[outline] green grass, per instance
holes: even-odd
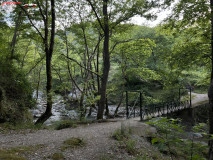
[[[139,154],[139,151],[135,148],[136,142],[135,140],[131,139],[130,139],[126,141],[126,151],[131,155],[135,155]]]
[[[69,120],[62,120],[51,123],[53,124],[49,126],[48,125],[47,129],[59,130],[67,128],[74,128],[78,126],[79,125],[90,124],[95,122],[97,121],[91,120],[82,119],[81,121],[68,119]]]
[[[112,134],[111,138],[112,138],[118,141],[117,147],[122,151],[121,153],[125,152],[132,157],[131,160],[151,160],[156,159],[154,160],[159,160],[166,159],[164,160],[170,159],[167,157],[163,157],[158,151],[157,153],[155,148],[155,151],[152,146],[150,148],[146,146],[145,148],[141,143],[137,142],[139,139],[143,140],[145,139],[141,139],[141,137],[136,138],[130,134],[133,134],[130,132],[128,132],[129,130],[130,129],[126,128],[127,132],[121,132],[121,130],[117,130]],[[100,160],[110,160],[111,157],[107,155],[104,156],[100,158],[103,158]],[[127,135],[126,133],[127,133],[129,134]],[[136,147],[137,145],[137,149]]]
[[[28,154],[32,153],[37,150],[45,146],[43,145],[37,145],[35,146],[26,146],[16,147],[8,149],[0,149],[0,160],[28,160],[22,155],[26,154]]]
[[[128,133],[127,135],[127,132],[122,133],[120,129],[116,130],[112,135],[112,138],[116,140],[121,141],[125,139],[128,139],[129,135]]]
[[[21,156],[16,153],[11,152],[7,150],[1,150],[0,148],[0,159],[3,160],[27,160],[27,159]]]
[[[71,138],[70,138],[64,141],[62,146],[61,147],[62,152],[63,151],[69,149],[77,148],[78,147],[82,147],[86,145],[86,142],[81,138],[77,138],[73,137]]]
[[[51,160],[65,160],[65,158],[63,154],[64,153],[58,152],[56,153],[54,153],[51,158],[53,159]]]
[[[47,127],[48,129],[59,130],[67,128],[72,128],[77,127],[76,121],[70,120],[63,120],[59,121],[53,122],[53,124]]]
[[[3,123],[1,123],[0,126],[0,132],[2,133],[6,133],[10,131],[11,130],[17,131],[29,129],[32,130],[37,130],[46,128],[42,125],[33,125],[35,124],[31,122],[23,123],[15,124],[7,122]]]
[[[135,147],[136,143],[132,138],[131,140],[130,133],[128,132],[121,132],[121,130],[117,130],[113,133],[112,138],[114,138],[114,139],[119,141],[123,149],[124,148],[130,155],[134,155],[138,154],[138,152]],[[128,130],[129,132],[129,129]]]
[[[144,155],[142,156],[137,156],[131,160],[152,160],[154,158],[148,158],[148,157]],[[156,159],[157,159],[157,158],[156,157]]]
[[[116,159],[115,155],[112,155],[104,154],[98,158],[100,159],[98,160],[115,160]]]
[[[92,120],[88,120],[84,119],[80,121],[73,120],[67,119],[69,120],[62,120],[54,122],[49,126],[42,125],[34,125],[34,123],[30,122],[25,123],[21,123],[15,124],[7,122],[5,123],[1,123],[0,126],[0,133],[7,133],[12,130],[17,131],[21,131],[19,130],[25,131],[23,130],[29,129],[33,131],[34,130],[46,129],[53,130],[59,130],[67,128],[72,128],[77,127],[78,124],[90,124],[95,122],[97,121]]]

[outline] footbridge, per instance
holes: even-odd
[[[188,97],[188,99],[186,99],[182,98],[181,91],[182,90],[184,90],[184,88],[180,88],[178,92],[179,92],[179,97],[176,98],[176,100],[158,103],[145,104],[144,101],[142,91],[135,90],[131,90],[125,91],[126,97],[126,116],[127,118],[131,118],[140,116],[140,120],[142,121],[147,119],[165,115],[178,111],[188,108],[196,107],[201,101],[198,96],[198,98],[193,100],[193,96],[196,96],[194,92],[193,94],[191,88],[187,89]],[[130,94],[134,92],[137,98],[133,101],[130,99],[129,94]],[[202,94],[201,99],[202,97],[202,101],[207,101],[208,99],[207,95]]]

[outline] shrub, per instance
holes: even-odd
[[[55,160],[64,160],[65,158],[63,154],[64,153],[59,152],[58,153],[54,153],[52,156],[52,159]]]
[[[190,138],[183,139],[181,138],[187,137],[184,131],[184,127],[177,123],[181,120],[171,119],[169,119],[161,117],[161,118],[162,119],[153,121],[147,122],[146,123],[153,125],[158,129],[158,134],[151,140],[152,144],[158,147],[159,151],[160,151],[165,154],[170,154],[171,157],[176,156],[174,157],[179,157],[185,159],[199,159],[199,160],[207,158],[208,148],[208,146],[203,144],[199,142],[195,142],[194,139],[194,135]],[[195,126],[194,128],[198,130],[202,129],[204,126],[203,124],[199,124],[199,126]]]
[[[68,139],[63,142],[63,146],[61,148],[62,152],[63,151],[70,148],[75,148],[85,146],[86,143],[85,142],[82,138],[77,138],[73,137]]]
[[[30,84],[26,78],[26,77],[23,72],[22,72],[15,67],[11,62],[3,61],[5,60],[0,60],[0,76],[1,74],[0,81],[0,122],[9,122],[18,123],[21,121],[33,120],[29,113],[28,109],[33,107],[35,103],[34,102],[32,96],[32,90]]]
[[[59,130],[72,127],[76,127],[76,124],[71,120],[63,120],[58,122],[57,121],[55,129],[58,130]]]

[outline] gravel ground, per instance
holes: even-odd
[[[66,159],[71,160],[97,160],[104,155],[108,157],[113,156],[117,156],[113,159],[117,159],[126,160],[131,159],[131,156],[126,153],[123,153],[117,148],[116,141],[111,138],[112,133],[116,130],[121,128],[121,124],[127,124],[133,126],[141,125],[139,126],[143,128],[143,125],[146,129],[147,125],[146,124],[139,122],[139,118],[135,118],[127,121],[125,120],[118,120],[114,122],[109,122],[95,123],[93,124],[80,126],[76,128],[71,128],[60,130],[41,130],[31,133],[25,133],[27,134],[21,133],[16,134],[14,133],[4,134],[0,134],[0,148],[8,148],[20,146],[28,146],[43,145],[37,151],[31,154],[26,156],[28,159],[33,160],[48,159],[47,157],[53,154],[53,153],[60,152],[60,148],[65,140],[74,137],[79,137],[85,139],[86,145],[82,147],[67,150],[63,153]]]

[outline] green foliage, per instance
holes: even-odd
[[[123,146],[127,152],[131,155],[136,155],[138,152],[135,147],[136,143],[136,141],[132,139],[131,140],[131,136],[129,130],[130,129],[124,128],[128,131],[117,130],[113,133],[112,138],[114,138],[114,139],[119,141],[122,147]]]
[[[15,153],[8,153],[8,152],[4,150],[0,150],[0,159],[9,160],[26,160],[26,158],[20,156]]]
[[[0,63],[0,75],[1,73],[0,82],[0,92],[2,93],[0,96],[1,101],[0,104],[0,121],[4,122],[6,121],[16,123],[23,121],[31,120],[31,116],[29,112],[28,113],[28,109],[33,107],[34,105],[34,101],[32,98],[32,92],[30,83],[29,83],[24,74],[24,73],[17,69],[14,65],[14,64],[9,61],[2,59],[1,58]]]
[[[205,0],[198,1],[186,1],[182,0],[176,3],[168,25],[166,31],[159,27],[152,28],[144,26],[140,26],[124,23],[136,15],[149,19],[155,17],[150,10],[156,7],[169,6],[173,0],[167,0],[163,2],[143,0],[120,0],[116,1],[107,1],[110,17],[108,21],[110,33],[109,47],[111,63],[107,89],[107,98],[110,103],[117,104],[122,100],[122,95],[125,90],[141,90],[144,94],[144,100],[145,104],[176,100],[178,96],[178,91],[164,91],[157,93],[161,88],[174,88],[182,87],[187,84],[191,84],[197,88],[205,88],[209,83],[210,73],[210,44],[209,5]],[[56,31],[54,53],[52,57],[52,85],[53,91],[65,95],[71,91],[82,90],[76,99],[83,95],[82,114],[88,106],[95,106],[100,98],[98,91],[97,76],[93,73],[99,72],[98,75],[102,75],[103,65],[103,39],[98,42],[98,38],[102,38],[103,32],[102,28],[104,19],[102,12],[103,2],[96,0],[91,1],[96,11],[100,21],[97,21],[90,4],[85,1],[76,1],[70,2],[66,7],[58,8],[59,4],[64,1],[56,1],[56,7],[59,11],[56,16],[59,17],[60,25]],[[15,24],[17,17],[20,8],[15,8],[11,15],[12,20],[9,28],[5,22],[5,17],[6,13],[0,12],[0,23],[3,30],[0,31],[0,76],[0,91],[2,94],[0,105],[0,121],[23,121],[30,118],[27,109],[33,106],[31,95],[32,95],[31,87],[40,90],[45,90],[46,75],[44,62],[45,58],[44,47],[42,40],[36,32],[26,20],[26,16],[21,16],[16,45],[15,50],[14,60],[9,60],[11,48],[10,46],[15,28]],[[34,22],[42,20],[37,9],[31,18]],[[130,103],[134,101],[137,95],[129,95]],[[27,80],[25,74],[30,78],[30,84]],[[177,19],[183,15],[182,20]],[[43,30],[39,31],[43,34]]]
[[[34,130],[44,129],[45,127],[41,125],[34,125],[34,124],[31,120],[30,122],[26,122],[14,123],[16,124],[8,122],[2,123],[0,125],[0,132],[3,133],[7,133],[12,130],[19,131],[27,129],[29,129],[33,131]]]
[[[126,149],[128,153],[132,155],[136,155],[138,152],[136,149],[135,144],[136,146],[136,141],[131,139],[130,139],[126,141]]]
[[[41,145],[37,145],[35,146],[26,146],[16,147],[8,149],[0,149],[0,159],[5,160],[27,160],[25,157],[24,159],[24,155],[28,153],[28,154],[33,152],[45,146]]]
[[[130,135],[126,133],[128,132],[121,132],[121,130],[119,129],[117,130],[113,133],[112,138],[114,138],[116,140],[121,141],[125,139],[128,139],[129,136]]]
[[[76,123],[74,121],[70,120],[63,120],[61,121],[55,122],[55,124],[54,125],[56,130],[59,130],[72,127],[76,127]]]
[[[194,136],[190,139],[181,139],[182,136],[183,138],[185,134],[182,126],[177,123],[181,120],[173,119],[162,118],[159,120],[155,120],[147,122],[146,123],[153,125],[158,129],[158,133],[151,141],[152,144],[158,147],[159,151],[166,154],[170,154],[172,156],[185,158],[183,159],[194,159],[192,160],[199,159],[205,159],[207,156],[208,150],[208,146],[202,144],[198,142],[194,142]],[[199,125],[194,127],[195,132],[196,131],[200,131],[204,126],[203,124],[199,124]]]

